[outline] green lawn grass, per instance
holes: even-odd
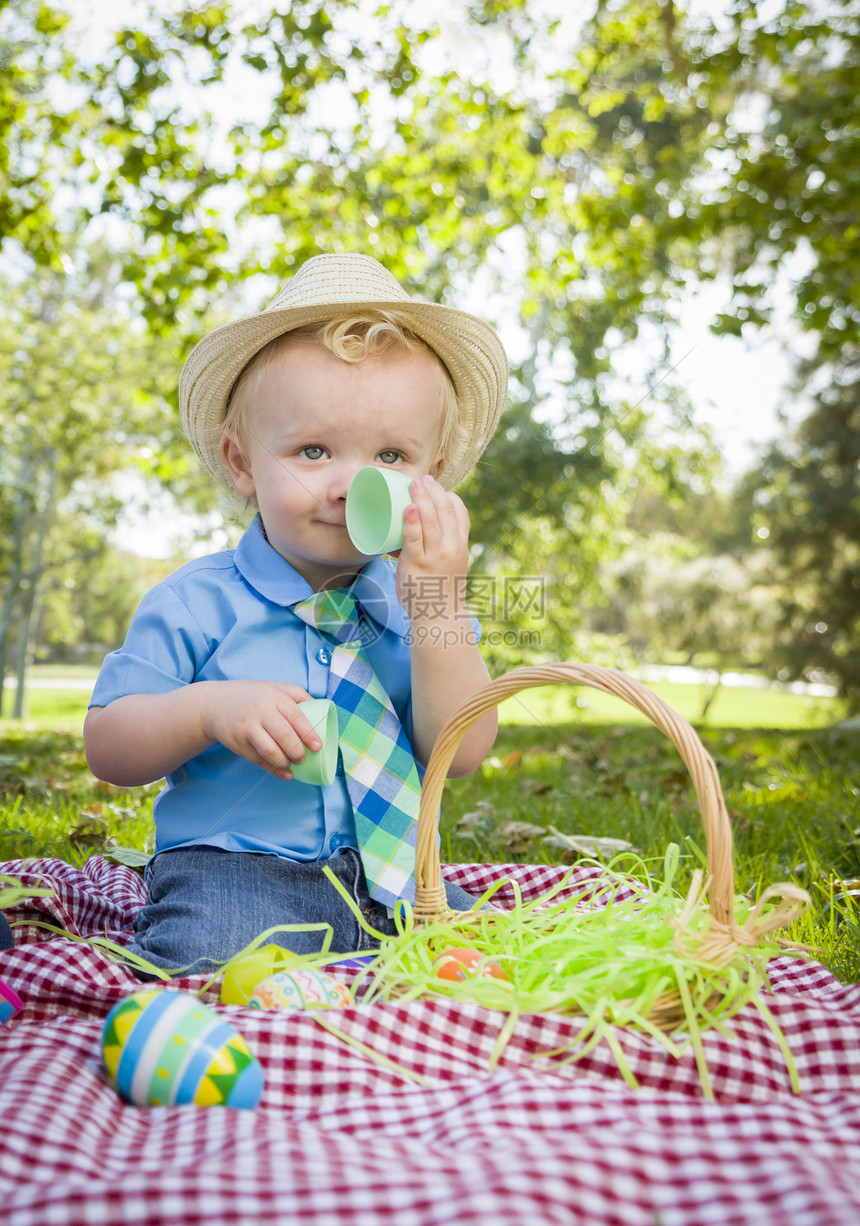
[[[740,728],[773,727],[788,729],[824,727],[830,725],[844,714],[843,705],[833,698],[822,698],[778,690],[722,686],[708,709],[703,726]],[[628,723],[649,724],[648,718],[616,697],[590,688],[554,685],[524,691],[500,705],[500,722],[521,725],[541,723],[602,723],[618,721]],[[699,721],[706,697],[710,692],[708,687],[667,682],[648,683],[648,689],[660,696],[680,715],[694,724]]]
[[[832,698],[813,697],[779,690],[724,686],[719,689],[704,719],[704,727],[776,727],[787,729],[826,727],[845,714],[840,702]],[[500,706],[500,723],[517,725],[618,722],[648,724],[647,718],[616,698],[590,688],[553,685],[524,691]],[[57,680],[57,688],[29,688],[26,697],[25,722],[37,728],[55,727],[73,731],[81,729],[91,691],[80,688],[64,688],[61,682],[72,679],[81,684],[92,678],[92,669],[78,665],[33,668],[33,676],[42,681]],[[709,690],[705,686],[658,682],[647,685],[686,719],[697,723]],[[11,708],[11,696],[7,694],[6,709]],[[0,719],[0,730],[8,725]]]
[[[446,784],[441,825],[443,860],[562,863],[566,855],[544,841],[553,828],[566,835],[612,837],[630,842],[646,860],[658,860],[671,841],[680,844],[686,876],[701,862],[703,841],[694,793],[675,747],[654,727],[620,701],[592,691],[559,686],[525,692],[503,705],[501,730],[493,752],[476,775]],[[733,825],[737,891],[752,894],[777,881],[791,880],[811,892],[815,913],[797,924],[791,936],[819,948],[821,959],[845,980],[860,979],[860,910],[846,886],[860,878],[860,773],[857,768],[860,733],[832,726],[839,709],[833,702],[769,691],[725,689],[712,706],[698,733],[717,763]],[[31,690],[28,720],[0,722],[0,860],[54,855],[75,864],[116,844],[152,851],[151,803],[159,785],[129,790],[97,782],[85,767],[80,732],[88,696],[85,690]],[[694,717],[701,706],[697,687],[651,685],[681,714]]]
[[[63,689],[51,690],[35,689],[28,692],[23,723],[28,727],[48,730],[54,728],[60,730],[81,733],[89,696],[88,692],[77,689]],[[0,720],[0,730],[4,735],[15,728],[17,721],[8,720]]]

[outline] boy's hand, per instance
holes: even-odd
[[[429,475],[414,481],[409,489],[414,500],[404,513],[404,541],[397,568],[397,594],[411,620],[409,640],[412,689],[412,744],[417,760],[427,763],[440,732],[455,711],[489,682],[489,677],[478,648],[477,637],[466,603],[465,583],[469,558],[469,516],[459,496],[447,491]],[[496,734],[496,712],[492,710],[473,723],[460,742],[449,768],[449,775],[462,775],[474,772],[491,748]]]
[[[292,779],[290,764],[304,760],[305,748],[315,751],[321,748],[321,739],[301,710],[301,703],[311,697],[303,688],[289,684],[260,681],[218,681],[206,686],[207,691],[202,712],[202,724],[205,735],[277,777],[286,780]]]
[[[406,509],[404,516],[404,539],[398,562],[396,581],[398,598],[413,622],[449,618],[464,612],[465,580],[469,559],[469,515],[464,503],[455,493],[445,490],[430,474],[415,480],[410,487],[413,502]]]

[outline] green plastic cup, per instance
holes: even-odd
[[[299,705],[322,741],[322,748],[317,751],[312,751],[305,747],[305,758],[301,763],[293,762],[290,766],[294,779],[315,786],[326,786],[334,782],[337,766],[338,740],[339,736],[336,705],[329,699],[309,699]]]
[[[414,476],[369,465],[359,470],[350,485],[346,501],[346,526],[352,542],[361,553],[368,555],[384,554],[400,548],[403,542],[403,517],[406,507],[413,501],[408,489]]]

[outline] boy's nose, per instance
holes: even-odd
[[[329,490],[332,501],[345,501],[348,491],[353,479],[361,466],[359,463],[338,465],[336,469],[332,471]]]

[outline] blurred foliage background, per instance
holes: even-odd
[[[176,390],[182,359],[202,333],[231,317],[261,309],[303,260],[323,250],[370,252],[418,295],[476,311],[498,326],[512,356],[511,398],[496,439],[462,490],[473,518],[474,573],[501,585],[483,614],[491,671],[543,658],[671,662],[831,682],[854,710],[860,708],[860,126],[857,103],[860,10],[854,0],[599,0],[552,13],[545,0],[451,0],[446,6],[342,0],[116,3],[95,29],[73,0],[0,0],[0,422],[0,678],[17,677],[9,710],[19,715],[30,661],[95,661],[119,640],[142,592],[183,558],[145,559],[122,547],[128,509],[158,504],[202,539],[230,540],[238,530],[208,487],[179,431]],[[793,361],[782,432],[747,473],[730,473],[696,412],[671,348],[691,292],[708,283],[725,289],[712,330],[739,337],[779,336]],[[523,575],[542,578],[541,601],[498,601]],[[638,374],[635,395],[616,372],[633,354]]]

